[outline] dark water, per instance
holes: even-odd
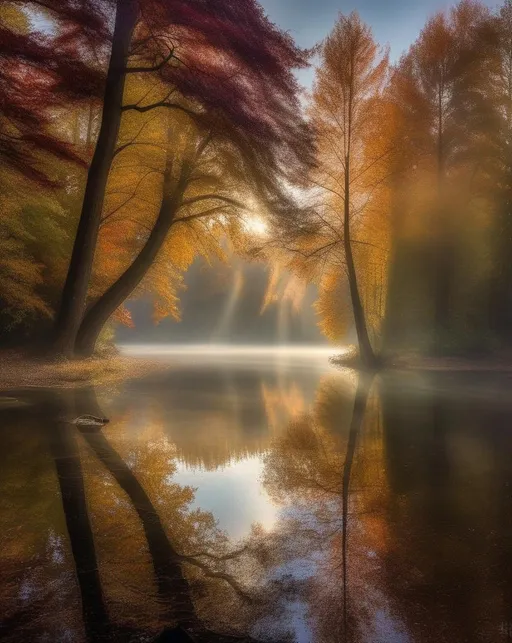
[[[512,382],[505,376],[379,376],[372,380],[330,368],[325,354],[230,354],[168,356],[173,368],[165,373],[120,385],[79,390],[19,391],[0,401],[0,639],[8,641],[264,641],[398,643],[512,642]],[[83,413],[106,415],[112,421],[100,431],[83,431],[67,421]],[[170,632],[180,622],[181,632]]]

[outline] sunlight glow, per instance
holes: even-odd
[[[219,322],[211,337],[212,342],[218,341],[228,334],[231,322],[232,322],[237,305],[239,303],[243,285],[243,274],[242,270],[238,270],[234,276],[233,283],[230,294]]]
[[[268,227],[266,222],[261,218],[256,215],[252,215],[246,219],[244,223],[247,231],[253,235],[262,237],[268,235]]]

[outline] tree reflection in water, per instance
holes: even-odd
[[[319,390],[313,413],[290,425],[287,432],[277,440],[266,459],[265,484],[276,501],[294,507],[280,525],[282,541],[288,543],[290,560],[312,571],[305,597],[315,641],[349,641],[370,640],[371,619],[376,597],[374,577],[376,570],[368,553],[373,552],[374,540],[378,534],[380,503],[383,494],[381,453],[374,443],[380,439],[380,427],[366,421],[366,409],[370,404],[372,421],[379,415],[376,398],[372,398],[373,378],[365,374],[355,377],[351,387],[342,386],[339,381],[326,382]]]
[[[99,390],[100,410],[93,390],[30,393],[31,406],[3,410],[0,458],[0,509],[3,527],[0,551],[0,635],[7,641],[143,641],[192,639],[199,641],[296,641],[300,643],[445,643],[459,641],[494,643],[510,641],[512,614],[512,515],[511,406],[507,393],[495,400],[438,379],[415,384],[407,378],[383,375],[374,379],[334,373],[320,379],[314,398],[310,382],[302,387],[303,371],[274,378],[254,372],[225,380],[238,401],[219,399],[219,378],[203,374],[204,394],[194,409],[186,395],[180,408],[179,377],[173,375],[173,395],[165,387],[127,386],[123,393]],[[208,471],[209,498],[217,492],[215,475],[236,462],[236,472],[242,471],[244,462],[260,461],[261,483],[273,505],[272,522],[243,531],[240,541],[218,528],[216,510],[206,511],[192,488],[180,482],[188,453],[192,465],[185,478],[202,485],[200,471]],[[104,415],[114,420],[99,432],[83,432],[65,420],[85,412]],[[190,426],[197,443],[185,434]]]
[[[246,634],[229,634],[216,631],[208,626],[208,617],[198,615],[194,598],[194,586],[204,584],[204,579],[212,579],[228,586],[233,595],[230,602],[241,601],[245,608],[247,625],[267,607],[262,591],[257,588],[246,590],[226,568],[235,566],[247,558],[255,558],[249,543],[237,550],[226,551],[226,543],[213,528],[213,519],[205,516],[208,523],[208,543],[197,542],[198,551],[192,554],[178,552],[177,547],[191,545],[182,541],[177,544],[173,543],[173,534],[166,530],[150,497],[132,470],[100,430],[86,427],[81,432],[85,441],[97,458],[127,496],[141,523],[148,548],[158,592],[159,617],[165,629],[155,640],[162,641],[251,641],[256,640]],[[95,640],[110,634],[98,574],[94,573],[94,583],[80,583],[86,630]],[[87,562],[97,570],[92,532],[87,523],[87,512],[81,479],[80,462],[73,453],[72,465],[75,469],[79,494],[76,501],[86,536]],[[68,529],[78,576],[83,570],[83,542],[78,542],[74,547],[74,541],[81,539],[76,529],[75,506],[64,501],[70,490],[67,486],[64,491],[61,482],[61,491]],[[93,390],[89,389],[80,395],[73,412],[81,414],[81,406],[102,417]],[[96,586],[97,592],[94,611],[88,608],[91,591]],[[186,567],[195,568],[200,575],[190,579]],[[198,594],[207,594],[213,588],[202,587]],[[197,532],[189,535],[191,541],[197,540]],[[125,627],[122,633],[126,636],[129,630]]]
[[[261,544],[253,537],[235,549],[217,528],[213,515],[189,508],[194,492],[172,482],[175,451],[165,439],[157,442],[151,440],[121,456],[101,430],[79,430],[67,420],[82,413],[84,406],[100,415],[94,405],[94,394],[92,390],[76,394],[56,395],[44,401],[34,414],[46,418],[45,427],[55,468],[70,549],[77,578],[86,637],[89,641],[112,640],[148,640],[148,635],[156,640],[237,641],[255,641],[247,633],[254,621],[275,611],[275,589],[266,586]],[[10,618],[2,622],[3,634],[9,635],[12,629],[12,640],[19,640],[23,619],[20,611],[15,611]],[[38,618],[31,603],[31,626],[37,630]],[[143,468],[142,483],[136,471],[139,467]],[[75,629],[73,640],[80,638]],[[47,613],[49,605],[40,608]],[[151,587],[156,583],[156,595]]]

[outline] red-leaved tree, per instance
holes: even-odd
[[[297,85],[292,69],[307,65],[307,54],[296,47],[290,38],[270,23],[255,0],[217,0],[206,3],[200,0],[119,0],[109,14],[110,2],[70,2],[71,7],[81,6],[85,12],[106,11],[109,18],[104,24],[113,24],[109,62],[103,99],[102,125],[88,175],[81,215],[60,308],[55,325],[55,348],[63,354],[73,355],[78,330],[83,317],[108,178],[123,114],[127,112],[145,112],[155,109],[186,110],[202,126],[209,128],[211,123],[222,136],[222,123],[228,124],[229,135],[243,155],[261,199],[279,216],[289,216],[293,207],[286,185],[298,182],[312,162],[312,146],[307,125],[301,117]],[[127,104],[123,102],[127,74],[154,74],[157,81],[165,87],[165,94],[156,101]],[[77,30],[74,35],[83,40],[81,32]],[[73,34],[69,33],[68,44],[73,42]],[[48,0],[39,4],[56,5]]]

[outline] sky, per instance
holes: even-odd
[[[455,3],[444,0],[259,0],[271,20],[290,33],[301,47],[310,47],[325,37],[331,29],[339,12],[349,13],[354,9],[358,11],[364,21],[372,27],[375,38],[380,44],[390,46],[392,61],[397,60],[400,56],[418,36],[428,17],[438,10],[445,9]],[[309,70],[300,74],[300,79],[303,84],[310,85],[314,73]],[[486,0],[485,4],[493,8],[500,4],[499,0]]]

